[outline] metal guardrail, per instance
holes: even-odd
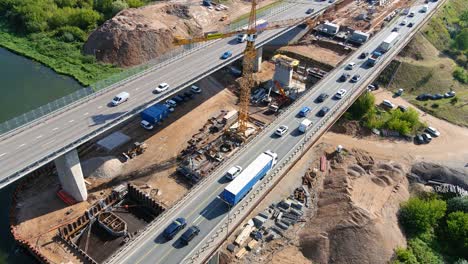
[[[251,208],[260,202],[261,198],[265,196],[268,192],[282,177],[281,177],[292,165],[292,160],[300,158],[304,150],[312,146],[314,142],[313,137],[319,136],[329,128],[344,113],[354,100],[358,98],[366,89],[367,85],[371,83],[392,60],[392,58],[400,52],[432,15],[445,1],[441,1],[438,6],[431,11],[427,16],[409,35],[404,41],[400,43],[399,47],[388,53],[386,60],[381,60],[378,69],[372,72],[365,82],[360,85],[352,88],[353,93],[348,93],[345,100],[341,100],[334,108],[331,114],[321,121],[319,126],[314,129],[311,134],[305,137],[303,141],[299,142],[284,156],[288,157],[277,167],[273,173],[268,176],[254,192],[240,204],[233,208],[234,212],[225,217],[225,220],[220,222],[208,235],[204,242],[205,244],[195,252],[193,251],[188,254],[193,256],[184,259],[183,263],[199,263],[207,259],[211,252],[221,245],[224,239],[217,243],[215,243],[223,234],[223,238],[227,237],[228,233],[228,226],[235,221],[238,216],[237,225],[250,213],[249,207]],[[330,119],[333,119],[331,123],[327,124]],[[334,69],[340,69],[339,66]],[[235,229],[231,226],[231,230]]]
[[[37,161],[25,167],[19,171],[11,175],[0,180],[0,188],[9,184],[34,169],[54,160],[57,156],[65,154],[68,151],[77,147],[91,139],[106,132],[114,126],[123,122],[131,118],[136,114],[142,111],[154,103],[158,102],[166,96],[165,94],[160,94],[152,100],[125,113],[103,126],[73,142],[57,150],[45,155]],[[177,92],[183,89],[191,83],[198,81],[209,73],[219,69],[223,67],[242,56],[242,53],[209,70],[185,82],[171,91],[173,92]],[[276,9],[271,11],[263,17],[269,17],[285,11],[296,4],[285,4]],[[81,104],[83,102],[90,100],[98,95],[107,91],[99,91],[90,95],[87,97],[73,103],[73,105]],[[219,40],[214,40],[207,45],[210,45]],[[200,46],[195,49],[200,49],[206,46]],[[259,44],[261,45],[268,41],[266,40]],[[8,136],[0,138],[0,140],[7,138]],[[287,29],[282,32],[288,31],[290,29]],[[41,119],[40,122],[46,121]],[[73,107],[71,104],[69,108]],[[11,132],[16,132],[17,130]]]
[[[215,40],[207,42],[191,44],[176,48],[165,54],[142,65],[136,66],[97,82],[89,87],[85,87],[70,94],[11,119],[0,123],[0,140],[4,139],[21,131],[35,125],[37,120],[42,122],[92,99],[134,80],[163,67],[192,53],[215,43],[220,40]],[[270,9],[263,10],[258,14],[258,18],[264,18],[282,12],[291,6],[291,3],[283,3]],[[233,25],[229,25],[224,29],[229,31],[242,28],[246,24],[239,24],[246,22],[242,21]]]

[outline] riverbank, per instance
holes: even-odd
[[[46,33],[31,34],[27,36],[19,36],[10,31],[4,23],[0,22],[0,46],[10,51],[38,62],[52,69],[58,73],[72,77],[78,81],[82,86],[88,86],[100,80],[105,79],[112,75],[122,71],[123,70],[112,65],[98,63],[93,56],[86,56],[81,53],[83,42],[76,41],[69,43],[59,41],[51,37]]]

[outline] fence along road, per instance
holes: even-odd
[[[5,186],[37,168],[53,160],[57,157],[93,138],[109,130],[113,127],[129,119],[151,105],[181,90],[204,77],[241,57],[246,44],[238,44],[232,39],[221,39],[213,42],[186,55],[138,78],[132,79],[109,90],[83,99],[74,103],[73,107],[70,107],[54,116],[41,119],[31,126],[0,139],[0,187]],[[300,17],[304,17],[307,9],[323,10],[328,6],[320,3],[311,3],[309,4],[290,4],[281,6],[277,13],[273,13],[264,19],[273,21]],[[284,28],[265,32],[259,35],[257,42],[259,46],[287,32],[293,28]],[[124,91],[130,92],[130,99],[125,103],[116,107],[109,107],[110,100],[118,93]],[[151,92],[161,82],[168,82],[172,88],[164,93],[156,95]],[[227,60],[221,60],[220,55],[228,49],[233,52],[233,56]]]
[[[421,25],[435,9],[436,4],[431,4],[429,13],[424,14],[418,12],[411,21],[416,25],[412,28],[404,27],[400,30],[400,40],[395,47],[384,55],[378,65],[372,68],[365,67],[364,61],[357,58],[362,51],[374,51],[390,32],[394,24],[402,21],[405,17],[400,17],[376,35],[368,42],[292,105],[276,120],[262,131],[255,139],[245,146],[213,173],[192,189],[186,196],[147,227],[137,238],[108,260],[109,263],[201,263],[222,242],[227,232],[233,229],[249,211],[278,180],[282,174],[301,154],[303,150],[311,145],[342,113],[389,62],[408,41]],[[269,175],[260,183],[234,208],[230,208],[217,197],[228,183],[224,178],[224,173],[230,166],[239,165],[245,168],[262,152],[268,149],[278,153],[279,162],[273,173]],[[186,217],[189,226],[196,225],[201,229],[200,235],[186,246],[182,246],[178,240],[180,234],[167,243],[161,236],[162,230],[173,220],[178,217]],[[309,118],[313,121],[314,125],[309,132],[302,134],[298,133],[296,129],[302,119],[296,117],[297,112],[304,104],[312,108]],[[357,62],[356,68],[348,73],[361,75],[362,79],[356,83],[340,83],[336,81],[343,72],[343,66],[352,61]],[[326,92],[331,96],[341,88],[347,89],[348,93],[340,100],[329,99],[320,105],[313,102],[320,93]],[[273,136],[274,131],[280,125],[286,125],[291,129],[281,138]],[[322,106],[327,106],[332,110],[323,118],[314,116]],[[227,228],[228,221],[232,224]]]

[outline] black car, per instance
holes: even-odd
[[[348,80],[350,78],[350,74],[346,73],[344,73],[340,76],[339,80],[340,82],[344,82]]]
[[[411,28],[412,26],[413,28],[413,24],[414,25],[411,21],[407,26]]]
[[[177,102],[178,103],[182,103],[184,100],[184,98],[178,95],[174,97],[173,96],[172,100]]]
[[[423,138],[422,135],[418,134],[419,135],[416,135],[414,139],[415,141],[416,142],[414,143],[421,144],[425,143]]]
[[[170,240],[179,232],[186,227],[187,224],[185,219],[183,218],[178,218],[170,224],[163,232],[163,235],[166,239]]]
[[[322,107],[321,110],[316,114],[320,117],[322,117],[326,115],[326,113],[328,113],[330,109],[327,107]]]
[[[398,27],[394,27],[392,30],[392,32],[398,32],[399,30],[399,28]]]
[[[306,12],[306,14],[311,14],[315,11],[314,10],[313,8],[309,8]]]
[[[425,133],[423,134],[422,135],[423,140],[424,138],[424,143],[428,143],[431,142],[432,138],[429,134]]]
[[[328,94],[324,93],[320,94],[317,98],[316,101],[320,103],[326,100],[329,96]]]
[[[422,95],[418,95],[416,98],[416,100],[423,101],[425,101],[433,97],[431,96],[433,95],[427,94],[420,94]]]
[[[361,53],[359,57],[360,59],[364,59],[368,57],[367,56],[370,54],[368,52],[364,52],[362,53]]]
[[[398,109],[402,112],[406,112],[408,109],[406,106],[400,105],[396,108]]]
[[[193,238],[199,234],[200,230],[197,226],[192,226],[182,234],[181,239],[181,240],[184,244],[188,244]]]
[[[431,96],[433,97],[430,99],[435,100],[439,100],[444,98],[444,95],[437,93],[439,94],[435,94]]]

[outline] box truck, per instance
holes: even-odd
[[[380,45],[380,49],[384,52],[385,52],[391,49],[393,46],[398,40],[399,33],[397,32],[392,32]]]
[[[254,185],[266,175],[273,167],[277,161],[277,154],[269,150],[261,154],[240,173],[229,185],[227,185],[221,194],[221,198],[232,207],[239,203],[246,194],[252,189]]]
[[[305,133],[312,125],[312,121],[308,119],[304,119],[300,124],[298,128],[298,129],[300,132]]]
[[[155,125],[159,122],[161,121],[168,116],[169,112],[169,110],[167,106],[162,104],[156,104],[144,110],[140,115],[142,119],[150,123],[150,124]]]

